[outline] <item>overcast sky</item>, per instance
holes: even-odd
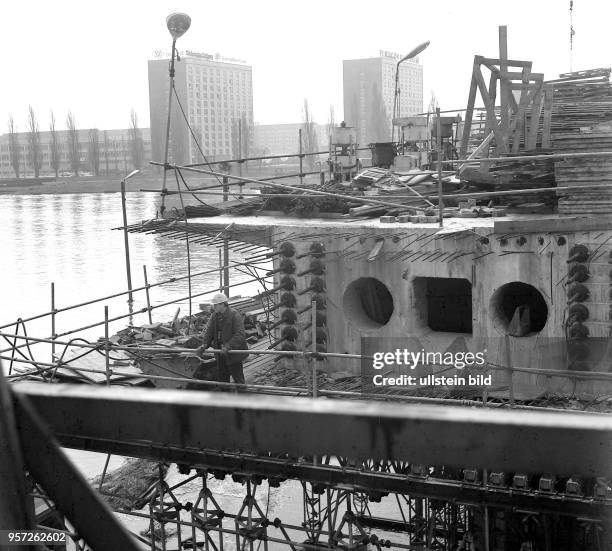
[[[179,10],[192,16],[191,30],[179,40],[178,48],[198,50],[246,60],[253,67],[254,117],[258,123],[300,122],[303,98],[310,100],[316,122],[326,123],[330,105],[334,105],[337,121],[342,120],[342,59],[376,56],[381,49],[404,54],[423,41],[431,40],[429,48],[420,56],[424,67],[424,102],[426,107],[433,90],[442,109],[462,108],[466,105],[473,55],[498,56],[498,25],[507,25],[509,58],[534,61],[533,71],[544,72],[547,80],[570,70],[569,29],[569,0],[520,0],[497,2],[490,0],[365,1],[325,0],[230,0],[215,2],[211,0],[87,1],[9,0],[2,2],[0,44],[2,55],[2,84],[0,88],[0,133],[6,133],[8,115],[13,114],[20,130],[24,130],[28,105],[32,104],[39,117],[41,130],[48,129],[49,110],[54,109],[59,127],[65,128],[66,111],[73,110],[79,127],[117,128],[128,127],[130,108],[136,109],[142,126],[149,126],[147,63],[156,49],[170,50],[170,37],[165,26],[166,15]],[[611,66],[612,62],[611,34],[612,4],[609,0],[574,0],[574,36],[573,70]]]

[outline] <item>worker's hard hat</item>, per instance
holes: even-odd
[[[228,302],[228,298],[225,294],[221,293],[217,293],[212,297],[211,302],[213,305],[218,304],[220,304]]]

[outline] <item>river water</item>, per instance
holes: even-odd
[[[12,322],[18,317],[25,318],[51,310],[51,282],[55,283],[56,308],[127,290],[123,236],[123,232],[111,229],[122,225],[121,197],[119,193],[90,193],[86,194],[0,196],[0,249],[2,256],[2,268],[0,272],[0,325]],[[185,242],[152,235],[129,234],[133,287],[141,286],[144,282],[142,266],[146,264],[150,283],[184,275],[188,272]],[[127,313],[127,297],[124,296],[56,315],[56,333],[104,320],[104,306],[108,305],[110,318]],[[127,208],[128,224],[155,217],[160,197],[154,193],[127,193]],[[218,267],[217,248],[191,244],[192,273]],[[150,289],[152,305],[188,296],[187,280]],[[193,280],[193,294],[203,292],[218,286],[218,274],[209,274]],[[165,320],[173,315],[178,305],[182,315],[188,313],[189,305],[186,300],[154,311],[154,320]],[[51,332],[50,317],[27,324],[28,334],[48,336]],[[254,283],[238,287],[232,292],[232,296],[252,294],[258,286]],[[135,293],[135,310],[146,305],[145,293]],[[103,335],[103,326],[85,332],[87,336],[93,338]],[[247,275],[232,271],[232,283],[250,279]],[[116,322],[111,329],[119,329],[126,322]],[[194,300],[194,310],[204,297]],[[146,322],[141,315],[135,322]],[[232,256],[231,261],[241,260]]]

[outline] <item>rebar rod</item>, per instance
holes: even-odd
[[[54,339],[56,331],[55,306],[55,287],[54,282],[51,282],[51,338]],[[51,342],[51,358],[53,361],[55,354],[55,342]]]
[[[109,325],[109,310],[107,304],[104,307],[104,316],[105,338],[105,364],[106,382],[107,386],[110,385],[110,358]]]

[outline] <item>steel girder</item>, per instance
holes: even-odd
[[[413,405],[283,397],[267,397],[193,391],[87,387],[59,384],[26,383],[13,386],[15,392],[27,397],[57,435],[127,443],[149,442],[152,446],[181,448],[244,451],[257,454],[286,453],[293,457],[333,455],[358,459],[369,458],[404,460],[420,464],[462,466],[520,472],[544,472],[564,476],[612,477],[612,417],[594,414],[500,410],[446,406]]]

